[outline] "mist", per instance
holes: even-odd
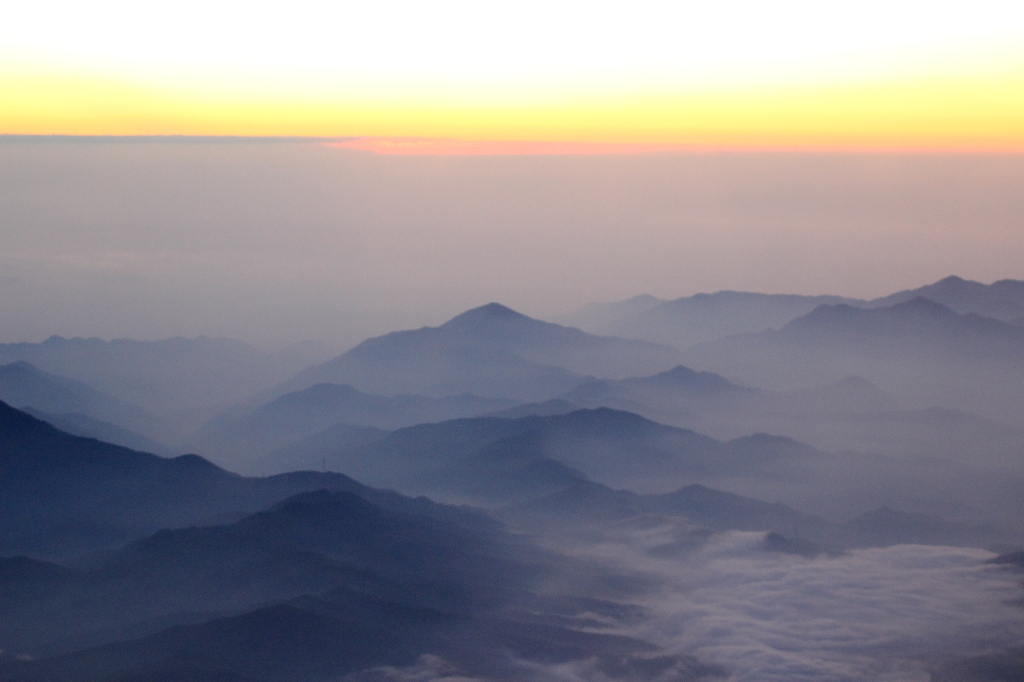
[[[1020,678],[1024,669],[1024,397],[1023,156],[728,154],[624,156],[387,156],[292,140],[0,139],[0,613],[0,682],[131,682],[144,679],[215,679],[227,682],[713,682],[988,682]]]
[[[342,349],[376,333],[439,323],[473,306],[497,300],[534,317],[553,318],[590,301],[617,300],[643,293],[669,298],[722,289],[874,297],[953,274],[984,281],[1019,275],[1024,249],[1019,217],[1024,211],[1024,157],[1011,155],[723,154],[624,156],[384,156],[295,141],[257,142],[51,141],[5,137],[0,147],[0,342],[39,341],[53,334],[148,339],[196,335],[227,336],[271,347],[311,338]]]

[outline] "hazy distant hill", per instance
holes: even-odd
[[[691,429],[723,440],[760,432],[784,435],[813,445],[820,450],[880,453],[904,459],[935,457],[980,466],[1009,465],[1019,460],[1024,450],[1024,431],[964,410],[933,407],[909,409],[900,405],[893,396],[862,377],[848,376],[832,383],[787,390],[755,389],[735,384],[716,374],[681,367],[649,377],[585,382],[560,399],[538,404],[525,404],[494,416],[521,416],[570,412],[581,407],[606,407],[633,412],[660,423]]]
[[[384,396],[365,393],[346,385],[322,383],[278,398],[246,414],[233,413],[215,418],[187,440],[183,449],[200,453],[239,471],[250,471],[255,461],[270,452],[297,440],[309,437],[337,424],[393,429],[417,424],[470,416],[511,406],[514,402],[509,400],[483,398],[469,394],[439,398],[412,395]]]
[[[1024,281],[1003,280],[987,285],[951,276],[933,284],[871,300],[854,299],[835,296],[807,296],[724,291],[664,301],[647,295],[618,302],[589,304],[558,320],[593,333],[608,334],[663,343],[680,349],[732,335],[762,332],[769,329],[776,329],[822,305],[848,305],[867,308],[886,307],[909,301],[920,296],[940,303],[961,314],[973,313],[1016,324],[1024,317]]]
[[[628,490],[617,490],[594,482],[581,482],[552,494],[496,510],[494,514],[510,523],[549,531],[554,530],[577,529],[581,526],[606,526],[612,522],[643,516],[660,515],[683,518],[709,530],[746,530],[771,531],[789,535],[795,534],[837,547],[846,544],[846,530],[844,525],[828,521],[816,515],[803,513],[779,503],[770,503],[693,484],[668,493],[641,495]]]
[[[209,408],[223,408],[287,378],[303,367],[330,356],[330,351],[316,344],[301,344],[279,352],[269,353],[232,339],[199,337],[195,339],[175,338],[158,341],[140,341],[128,339],[103,340],[95,338],[65,338],[54,336],[41,343],[0,344],[0,362],[26,361],[45,371],[77,380],[120,399],[137,404],[165,419],[198,411],[201,417]]]
[[[671,423],[677,423],[680,417],[700,412],[732,412],[744,406],[761,404],[764,399],[764,392],[737,385],[717,374],[709,372],[698,372],[681,365],[670,370],[646,377],[634,377],[617,381],[609,380],[594,380],[580,384],[562,397],[569,402],[587,407],[607,407],[640,413],[652,419],[669,418]]]
[[[245,478],[222,469],[193,454],[169,459],[68,434],[0,402],[0,533],[0,554],[27,553],[37,556],[70,556],[94,549],[111,546],[162,528],[187,526],[256,511],[297,492],[323,488],[352,491],[389,508],[400,503],[400,496],[372,490],[340,474],[301,472],[263,478]]]
[[[501,531],[498,523],[485,526],[460,524],[416,512],[388,510],[350,492],[321,490],[298,494],[233,524],[163,530],[89,562],[84,570],[60,570],[26,560],[0,559],[0,591],[7,615],[0,626],[0,641],[7,650],[33,651],[79,648],[85,644],[138,636],[178,622],[188,623],[233,613],[305,595],[358,592],[371,599],[392,601],[418,608],[441,608],[455,613],[513,592],[527,574],[508,559],[515,551],[526,560],[530,550]]]
[[[551,398],[576,386],[584,375],[618,378],[662,370],[678,364],[678,352],[662,345],[591,335],[575,329],[535,320],[497,304],[491,304],[465,312],[439,327],[397,332],[367,340],[335,359],[307,369],[280,386],[277,394],[299,390],[318,383],[350,384],[359,390],[387,395],[406,393],[441,396],[471,393],[482,396],[535,400]]]
[[[1024,314],[1024,281],[1007,279],[998,281],[988,285],[951,276],[933,284],[915,289],[898,292],[869,302],[872,307],[884,307],[908,301],[918,297],[923,297],[941,304],[961,314],[973,313],[1007,322],[1016,323]]]
[[[585,631],[572,626],[589,616],[629,612],[628,608],[596,598],[552,597],[531,592],[556,570],[573,570],[571,562],[542,551],[496,524],[464,523],[455,509],[448,519],[414,510],[431,508],[429,502],[405,499],[406,511],[393,511],[351,493],[320,490],[296,495],[231,524],[160,531],[74,569],[20,557],[0,558],[0,602],[6,607],[0,637],[4,651],[40,658],[27,662],[0,655],[0,679],[81,681],[150,680],[258,680],[269,682],[328,680],[377,665],[410,666],[423,654],[443,657],[451,666],[494,679],[516,679],[516,667],[606,658],[622,667],[628,655],[656,651],[652,644],[616,634]]]
[[[823,306],[775,331],[735,336],[692,347],[684,353],[688,365],[717,372],[754,386],[783,388],[831,383],[849,375],[861,376],[890,394],[907,407],[941,406],[968,410],[1015,424],[1024,408],[1024,396],[1019,389],[1024,379],[1024,329],[975,314],[959,314],[947,307],[922,297],[888,307],[865,309],[848,306]]]
[[[31,407],[50,414],[80,414],[130,430],[149,435],[162,429],[162,420],[138,406],[110,396],[82,382],[48,373],[23,360],[0,366],[0,400],[18,407]]]
[[[85,414],[75,413],[52,414],[27,406],[22,408],[23,411],[71,435],[93,438],[104,442],[129,448],[138,451],[151,453],[163,456],[169,456],[174,453],[171,448],[151,439],[113,424],[95,419]]]
[[[680,349],[733,334],[757,332],[781,326],[794,318],[809,312],[819,305],[844,303],[861,304],[865,302],[836,296],[809,296],[722,291],[709,294],[704,293],[668,301],[642,297],[623,302],[588,305],[564,317],[563,321],[594,333],[608,334],[657,342]]]
[[[662,494],[641,494],[584,481],[547,495],[494,510],[492,514],[513,525],[548,534],[615,533],[617,529],[655,527],[667,517],[686,521],[705,531],[743,530],[772,532],[786,537],[814,541],[821,549],[834,550],[852,547],[883,547],[897,544],[976,545],[997,540],[999,535],[990,528],[952,523],[932,515],[908,513],[884,507],[860,515],[848,522],[835,522],[776,502],[772,503],[695,484]],[[682,546],[667,545],[653,549],[656,554],[667,555],[688,549],[696,538],[683,535]]]
[[[391,487],[408,494],[427,494],[448,501],[473,501],[492,504],[546,494],[587,479],[645,492],[666,492],[693,481],[779,475],[795,462],[818,455],[812,449],[785,438],[758,436],[722,442],[688,430],[661,425],[630,413],[603,408],[546,416],[532,416],[514,419],[492,418],[463,419],[400,429],[365,447],[336,452],[327,457],[327,465],[376,486]]]

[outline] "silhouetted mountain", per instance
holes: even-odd
[[[951,276],[933,284],[871,300],[865,300],[832,296],[812,296],[723,291],[665,301],[645,295],[613,303],[591,303],[563,317],[559,320],[592,333],[613,335],[662,343],[681,349],[733,335],[757,333],[771,329],[777,329],[823,305],[848,305],[860,308],[887,307],[919,297],[928,298],[962,314],[973,313],[1019,325],[1024,316],[1024,281],[1003,280],[987,285]]]
[[[400,496],[370,489],[341,474],[300,472],[263,478],[246,478],[228,472],[193,454],[166,459],[66,433],[0,402],[0,542],[0,553],[26,553],[41,557],[70,556],[102,547],[110,547],[161,528],[186,526],[255,511],[297,492],[322,488],[353,491],[387,507],[404,504]]]
[[[796,461],[817,453],[786,439],[763,437],[722,442],[688,430],[665,426],[626,412],[601,408],[547,416],[532,416],[515,419],[491,418],[462,419],[401,429],[368,446],[337,453],[327,459],[328,467],[347,472],[373,485],[391,487],[408,494],[426,494],[449,501],[473,500],[483,504],[505,503],[512,497],[524,498],[544,494],[586,478],[642,491],[665,491],[691,481],[733,477],[781,475]]]
[[[810,296],[722,291],[710,294],[702,294],[666,301],[643,297],[615,303],[590,304],[565,317],[567,322],[593,333],[609,334],[661,343],[681,349],[697,344],[740,333],[754,333],[779,327],[821,305],[845,303],[859,305],[867,302],[835,296]]]
[[[582,331],[532,319],[495,303],[465,312],[439,327],[397,332],[367,340],[335,359],[307,369],[277,388],[278,394],[325,382],[350,384],[360,390],[388,395],[407,393],[440,396],[470,393],[490,397],[542,400],[559,395],[579,383],[581,374],[617,378],[661,370],[678,363],[678,352],[665,346],[617,338],[593,336]]]
[[[870,307],[883,307],[905,302],[921,297],[937,302],[961,314],[975,313],[987,317],[1011,323],[1024,316],[1024,281],[1005,279],[988,285],[954,276],[950,276],[933,284],[915,289],[898,292],[869,302]]]
[[[472,674],[514,677],[516,661],[554,663],[598,657],[622,664],[630,657],[656,650],[648,643],[620,636],[588,632],[547,621],[572,621],[571,600],[555,600],[528,592],[555,559],[496,527],[475,529],[420,514],[390,512],[350,493],[319,491],[297,495],[231,525],[161,531],[109,555],[98,566],[77,571],[23,558],[0,559],[0,598],[6,609],[0,633],[3,649],[47,657],[30,663],[0,659],[0,680],[99,680],[186,679],[322,680],[380,665],[410,665],[422,654],[438,655]],[[603,611],[600,599],[581,600],[574,613]],[[530,612],[516,610],[519,603],[529,604]],[[85,645],[85,651],[60,654]]]
[[[495,510],[494,514],[510,523],[544,531],[573,530],[582,527],[608,527],[609,523],[649,515],[676,517],[695,523],[704,528],[717,531],[728,530],[769,531],[813,539],[831,546],[841,546],[845,540],[845,531],[842,526],[814,515],[797,511],[783,504],[771,503],[694,484],[666,494],[642,495],[626,490],[616,490],[594,482],[581,482],[556,493]]]
[[[282,396],[247,414],[228,414],[215,418],[186,441],[182,448],[197,452],[239,471],[252,471],[256,460],[264,460],[267,454],[292,442],[311,436],[337,424],[393,429],[417,424],[470,416],[510,406],[513,401],[482,398],[468,394],[442,398],[408,395],[389,397],[364,393],[346,385],[318,384],[304,390]]]
[[[863,546],[886,546],[909,543],[958,545],[963,544],[983,544],[993,536],[993,529],[981,528],[971,528],[951,523],[931,515],[909,513],[892,509],[887,506],[861,515],[849,522],[851,544]]]
[[[147,452],[169,457],[172,453],[170,448],[154,440],[107,422],[95,419],[87,415],[78,413],[52,414],[26,406],[23,411],[69,434],[100,440],[104,442],[143,452]]]
[[[847,306],[823,306],[775,331],[731,337],[688,349],[685,355],[690,366],[701,367],[733,377],[749,385],[780,388],[829,383],[850,375],[861,376],[910,407],[942,406],[967,410],[1003,419],[1016,420],[1024,403],[1019,387],[1024,377],[1024,329],[974,314],[963,315],[927,299],[919,298],[889,307],[864,309]]]
[[[680,417],[697,412],[732,410],[751,404],[759,404],[763,399],[759,392],[735,384],[716,374],[708,372],[697,372],[681,365],[670,370],[652,376],[630,378],[618,381],[606,380],[594,380],[583,383],[565,395],[565,399],[587,407],[606,407],[639,413],[653,419],[678,423]]]
[[[82,414],[97,420],[108,422],[129,430],[137,430],[146,434],[161,430],[161,420],[137,406],[110,396],[81,382],[45,372],[25,361],[17,361],[0,367],[0,400],[18,407],[31,407],[50,414]]]
[[[530,552],[492,526],[474,528],[418,513],[388,511],[352,493],[320,491],[299,494],[231,525],[161,531],[106,556],[98,566],[77,572],[21,557],[0,562],[0,587],[7,616],[0,632],[5,648],[37,653],[118,638],[119,633],[166,627],[171,621],[194,622],[196,615],[232,613],[307,594],[327,594],[335,591],[360,592],[390,601],[456,612],[481,607],[515,591],[527,574],[508,559],[514,551],[525,559]]]
[[[802,538],[789,538],[774,532],[769,532],[765,537],[762,546],[762,550],[770,552],[776,552],[801,556],[808,558],[812,558],[822,553],[822,548],[815,542]]]
[[[176,682],[317,682],[329,680],[380,680],[380,666],[411,666],[419,660],[438,660],[450,674],[428,679],[516,679],[527,669],[587,660],[600,669],[632,675],[621,679],[640,680],[647,669],[671,672],[679,682],[697,682],[720,670],[701,664],[691,656],[651,655],[658,650],[652,644],[627,637],[486,616],[468,617],[371,599],[360,595],[332,595],[328,598],[305,597],[197,625],[178,626],[139,640],[114,644],[36,662],[7,664],[0,672],[3,681],[41,682],[58,679],[70,682]]]
[[[209,419],[209,409],[221,409],[285,379],[303,367],[330,356],[330,350],[315,344],[301,344],[273,353],[262,351],[239,341],[201,337],[195,339],[175,338],[157,341],[82,339],[53,336],[41,343],[0,344],[0,362],[27,361],[47,372],[72,378],[125,401],[137,404],[169,421],[183,420],[183,428],[194,428],[193,419]],[[40,405],[34,406],[52,412],[70,412],[79,410],[50,408]],[[144,434],[165,441],[165,434]],[[170,436],[178,433],[176,424],[172,424]]]
[[[770,433],[788,436],[828,452],[881,453],[907,461],[939,458],[972,466],[1009,466],[1018,461],[1024,449],[1024,432],[966,411],[947,408],[901,409],[893,396],[862,377],[850,376],[830,384],[779,391],[749,388],[730,383],[718,375],[678,368],[655,376],[618,381],[598,380],[587,381],[566,395],[570,404],[591,408],[606,407],[633,412],[660,423],[694,430],[721,439],[731,439],[746,433]]]
[[[661,517],[681,519],[711,531],[763,531],[776,534],[781,538],[767,539],[766,549],[806,555],[852,547],[883,547],[898,544],[916,544],[976,546],[997,540],[997,534],[992,528],[951,523],[936,516],[895,511],[886,507],[860,515],[848,523],[833,522],[817,515],[798,511],[785,504],[773,503],[692,483],[667,494],[644,495],[587,481],[581,481],[554,493],[492,510],[492,514],[512,525],[547,534],[591,535],[624,528],[623,523],[631,520],[633,525],[656,522]],[[657,548],[660,554],[669,554],[671,547]]]

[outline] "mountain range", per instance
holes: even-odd
[[[331,350],[321,344],[303,343],[275,352],[264,351],[232,339],[200,337],[193,339],[173,338],[156,341],[142,341],[130,339],[67,338],[53,336],[40,343],[18,343],[0,344],[0,363],[27,362],[45,372],[86,384],[96,390],[160,416],[162,432],[142,432],[162,442],[171,442],[221,410],[285,379],[309,364],[330,357]]]
[[[82,382],[48,373],[25,361],[16,361],[0,367],[0,400],[19,407],[28,407],[73,423],[77,421],[86,430],[90,429],[88,420],[103,422],[133,432],[149,433],[158,432],[161,427],[161,419],[136,405],[101,392]]]
[[[353,491],[387,507],[405,511],[400,495],[373,491],[346,476],[334,473],[298,472],[262,478],[246,478],[224,470],[193,454],[167,459],[63,432],[40,420],[0,402],[0,544],[0,554],[25,553],[44,558],[66,558],[114,546],[162,528],[211,523],[257,511],[294,493],[323,489]],[[425,502],[412,504],[417,509],[430,505]]]
[[[727,291],[692,296],[668,301],[646,295],[615,303],[592,303],[562,317],[560,321],[593,333],[609,334],[661,343],[681,349],[735,334],[755,333],[778,328],[822,305],[847,305],[864,308],[886,307],[923,297],[946,306],[961,314],[973,313],[1018,325],[1024,323],[1024,281],[1001,280],[989,285],[950,276],[933,284],[892,294],[871,300],[828,296],[806,296]]]
[[[748,385],[779,389],[830,383],[851,375],[861,376],[896,398],[903,406],[921,408],[937,406],[972,411],[1013,425],[1024,409],[1024,397],[1018,389],[1024,379],[1024,328],[971,313],[962,314],[928,299],[919,297],[887,307],[866,309],[845,305],[820,307],[776,330],[729,337],[691,347],[682,355],[689,366],[721,373]]]
[[[602,408],[578,410],[567,414],[515,418],[481,417],[401,428],[369,444],[331,453],[326,462],[330,469],[344,471],[372,485],[393,488],[408,494],[423,494],[450,502],[470,502],[492,506],[544,495],[586,480],[624,487],[643,492],[666,492],[691,482],[736,478],[780,476],[807,458],[819,456],[813,449],[788,439],[759,435],[723,442],[688,430],[665,426],[627,412]]]
[[[322,364],[307,368],[275,389],[276,396],[322,383],[346,384],[365,392],[384,395],[415,394],[438,397],[469,393],[489,398],[546,399],[566,392],[588,376],[621,378],[668,369],[680,362],[677,350],[653,343],[590,335],[579,330],[533,319],[494,302],[463,313],[440,326],[396,332],[366,340],[349,351]]]
[[[251,471],[256,462],[271,463],[264,457],[270,452],[315,435],[332,426],[336,434],[345,427],[370,427],[389,430],[417,424],[472,416],[513,406],[516,402],[506,399],[484,398],[468,394],[438,398],[415,395],[384,396],[368,394],[346,385],[324,383],[279,397],[250,412],[224,414],[212,420],[187,439],[181,447],[189,452],[197,452],[239,471]]]

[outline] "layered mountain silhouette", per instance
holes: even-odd
[[[715,373],[695,371],[681,366],[656,375],[622,380],[593,380],[583,383],[560,399],[538,403],[528,403],[492,415],[512,417],[567,413],[577,409],[605,407],[633,412],[660,423],[686,428],[724,440],[759,432],[783,435],[811,444],[819,450],[882,453],[908,460],[935,457],[977,465],[1011,465],[1024,453],[1024,431],[964,410],[935,407],[909,409],[901,406],[892,395],[860,376],[849,376],[829,384],[786,390],[756,389],[734,383]]]
[[[501,504],[554,492],[586,479],[648,492],[665,492],[694,481],[781,475],[797,462],[821,455],[811,448],[784,438],[760,435],[723,442],[691,431],[662,425],[631,413],[605,408],[578,410],[570,413],[512,419],[491,417],[455,420],[400,429],[371,444],[337,452],[327,458],[327,465],[376,486],[391,487],[408,494],[427,494],[441,500]]]
[[[704,293],[668,301],[638,297],[625,302],[605,304],[590,304],[565,317],[566,322],[596,333],[611,334],[661,343],[680,349],[733,334],[757,332],[778,327],[824,304],[862,304],[859,300],[833,296],[811,296],[722,291],[709,294]]]
[[[646,342],[596,336],[574,329],[532,319],[495,302],[463,313],[440,326],[393,333],[369,339],[339,357],[303,371],[277,388],[278,395],[303,389],[319,383],[348,384],[362,391],[390,396],[405,393],[432,396],[446,396],[470,393],[482,396],[531,400],[552,398],[572,388],[586,376],[621,378],[663,370],[679,363],[677,350]]]
[[[887,307],[922,297],[944,305],[961,314],[973,313],[1018,325],[1024,316],[1024,281],[1002,280],[989,285],[951,276],[933,284],[871,300],[847,298],[836,296],[805,296],[723,291],[666,301],[649,296],[639,296],[622,302],[590,304],[564,317],[562,321],[594,333],[609,334],[652,341],[682,349],[728,336],[777,329],[823,305],[847,305],[863,308]]]
[[[937,302],[961,314],[975,313],[987,317],[1007,322],[1016,323],[1024,316],[1024,281],[1007,279],[998,281],[988,285],[954,276],[950,276],[933,284],[918,288],[899,292],[871,301],[871,307],[883,307],[905,302],[921,297]]]
[[[224,470],[193,454],[168,459],[68,434],[0,402],[0,533],[0,554],[26,553],[39,557],[68,557],[119,544],[162,528],[188,526],[251,513],[295,493],[322,488],[355,492],[388,507],[405,504],[400,496],[370,489],[341,474],[301,472],[262,478],[246,478]],[[423,502],[419,507],[442,509]]]
[[[865,309],[848,306],[823,306],[777,330],[731,337],[690,348],[684,354],[689,365],[728,375],[748,385],[779,388],[829,383],[850,375],[859,375],[895,397],[907,407],[941,406],[972,411],[1014,424],[1024,404],[1019,388],[1024,375],[1024,328],[974,314],[960,314],[936,302],[920,297],[888,307]]]
[[[5,618],[0,634],[6,649],[39,652],[73,648],[118,637],[118,633],[161,629],[174,622],[195,622],[197,613],[212,616],[239,612],[309,594],[360,594],[373,599],[453,612],[482,607],[520,590],[529,573],[509,559],[514,552],[525,558],[531,552],[495,526],[476,528],[417,513],[389,511],[351,492],[322,490],[296,495],[230,525],[163,530],[106,555],[85,569],[68,569],[27,559],[5,559],[0,566],[0,588],[4,588]],[[63,612],[66,618],[49,620],[47,613]]]
[[[682,521],[694,524],[672,543],[649,548],[654,553],[662,556],[689,549],[709,532],[730,530],[763,531],[776,535],[768,542],[777,544],[776,550],[797,549],[796,554],[809,548],[798,540],[811,541],[816,548],[834,551],[854,547],[884,547],[899,544],[970,545],[996,539],[999,535],[991,528],[952,523],[934,515],[904,512],[884,507],[862,514],[847,522],[838,522],[797,510],[785,504],[768,502],[695,484],[664,494],[639,494],[588,481],[581,481],[554,493],[493,510],[492,514],[513,525],[549,534],[612,533]]]
[[[25,405],[23,411],[69,434],[88,438],[92,438],[131,449],[169,457],[172,453],[170,448],[154,440],[111,423],[102,421],[81,413],[72,413],[52,414]]]
[[[294,496],[232,524],[161,531],[106,555],[88,567],[72,569],[23,557],[0,559],[0,594],[6,609],[0,639],[5,651],[23,652],[41,660],[27,662],[0,656],[0,680],[49,680],[215,679],[222,680],[325,680],[377,666],[412,665],[422,655],[442,657],[453,670],[508,679],[530,661],[550,664],[598,657],[610,665],[644,665],[629,658],[657,651],[647,642],[595,631],[587,616],[630,612],[621,605],[596,599],[555,598],[531,592],[535,583],[543,583],[551,570],[571,568],[560,559],[495,526],[477,528],[418,513],[391,511],[348,492],[315,491]],[[694,680],[699,668],[692,658],[663,660],[663,666],[691,666]]]
[[[440,398],[412,395],[385,396],[368,394],[347,385],[331,384],[317,384],[304,390],[282,396],[248,413],[223,415],[211,421],[186,441],[183,447],[188,450],[201,453],[236,470],[247,471],[266,454],[283,447],[294,441],[308,438],[337,425],[336,435],[347,426],[365,426],[389,430],[417,424],[471,416],[512,406],[513,401],[483,398],[469,394]]]
[[[65,338],[54,336],[40,343],[0,344],[0,363],[26,361],[46,372],[76,380],[121,400],[141,406],[166,421],[165,434],[143,433],[150,437],[167,435],[161,441],[181,436],[181,429],[194,428],[211,416],[210,410],[219,411],[289,377],[301,368],[330,356],[330,350],[317,344],[301,344],[276,352],[267,352],[233,339],[199,337],[194,339],[174,338],[157,341],[141,341],[129,339]],[[47,409],[52,412],[72,411]]]
[[[48,373],[25,361],[17,361],[0,367],[0,400],[19,407],[29,407],[51,415],[79,415],[101,422],[106,422],[122,429],[144,433],[158,432],[163,424],[159,418],[136,405],[116,398],[97,390],[82,382]],[[78,419],[83,428],[88,429],[88,419]]]
[[[511,523],[548,530],[595,526],[599,527],[637,517],[667,516],[684,519],[709,530],[738,530],[765,531],[807,537],[834,547],[845,545],[847,531],[842,524],[834,523],[815,515],[802,513],[780,503],[769,503],[696,484],[689,485],[668,493],[644,495],[591,482],[580,482],[561,491],[496,510],[494,514]]]

